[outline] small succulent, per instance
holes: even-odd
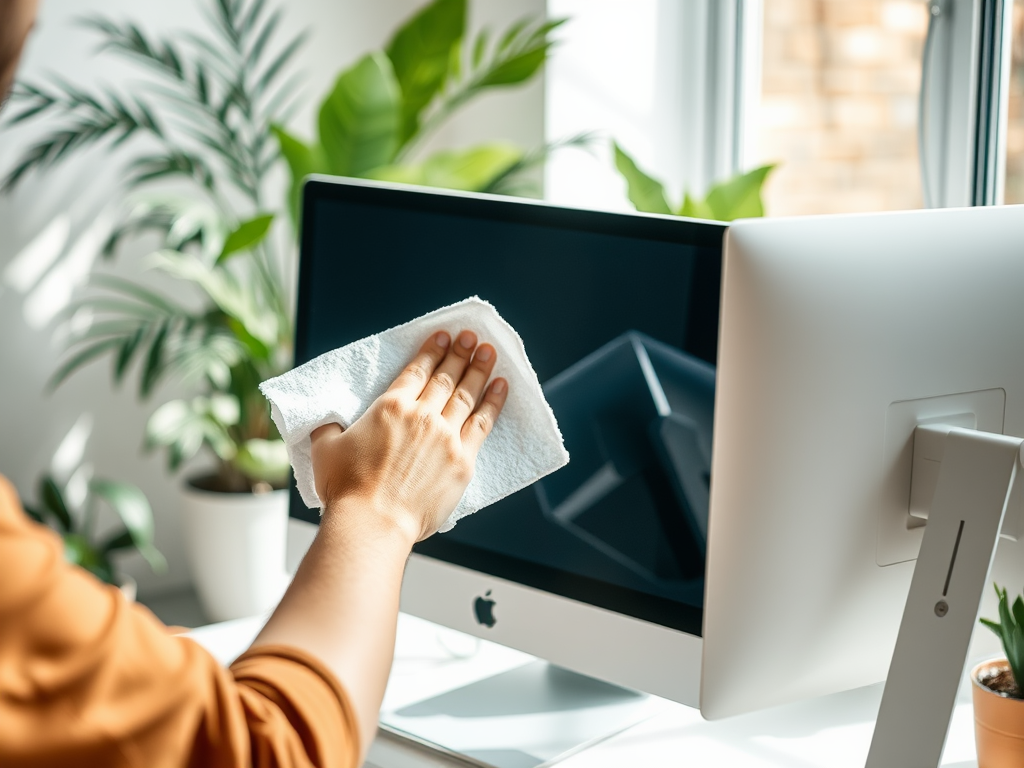
[[[153,544],[153,520],[150,506],[143,492],[132,484],[99,479],[90,480],[81,516],[74,514],[66,500],[66,493],[51,475],[46,475],[40,480],[38,494],[39,506],[24,504],[25,512],[36,521],[53,527],[64,539],[65,560],[84,568],[105,582],[117,585],[118,581],[115,569],[111,561],[111,554],[117,551],[137,549],[156,573],[166,571],[166,560]],[[102,502],[118,515],[124,525],[101,538],[97,536],[98,502]]]
[[[980,622],[993,631],[1001,640],[1018,692],[1024,691],[1021,684],[1024,680],[1024,599],[1021,595],[1017,596],[1011,607],[1007,591],[994,584],[999,601],[999,623],[981,617]]]

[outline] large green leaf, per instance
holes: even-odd
[[[53,478],[47,475],[40,482],[40,494],[41,500],[47,510],[51,512],[57,520],[62,531],[66,533],[73,531],[73,522],[61,491]]]
[[[756,218],[764,216],[764,208],[761,193],[766,178],[775,166],[768,164],[716,185],[709,191],[705,199],[707,205],[716,220],[723,221],[731,221],[741,218]]]
[[[663,214],[671,214],[672,212],[666,199],[663,186],[657,181],[642,171],[635,162],[617,143],[613,143],[616,168],[626,181],[628,198],[634,205],[638,211]]]
[[[523,152],[513,145],[504,143],[492,143],[472,147],[464,150],[441,151],[431,155],[424,163],[386,166],[370,171],[367,176],[373,179],[468,191],[481,191],[521,160]]]
[[[154,527],[151,507],[144,493],[136,486],[126,483],[95,479],[90,482],[90,491],[95,497],[104,501],[120,518],[139,552],[156,572],[166,571],[166,562],[163,556],[154,546]]]
[[[267,236],[274,218],[274,214],[263,214],[243,222],[232,232],[228,235],[217,261],[220,263],[235,254],[250,250],[260,244]]]
[[[568,20],[563,18],[546,21],[532,27],[528,18],[513,25],[505,34],[497,46],[488,70],[482,74],[478,81],[479,86],[484,88],[515,85],[525,82],[534,76],[544,64],[554,43],[549,34]]]
[[[97,549],[83,534],[67,534],[63,537],[64,547],[64,557],[67,562],[80,566],[88,570],[102,580],[108,583],[115,583],[113,570],[105,554]]]
[[[458,61],[457,55],[453,56],[453,49],[458,50],[465,30],[466,14],[466,0],[435,0],[414,16],[396,32],[386,49],[402,94],[402,108],[399,144],[403,144],[418,131],[420,114],[442,88],[448,76],[451,64]]]
[[[246,441],[240,448],[236,457],[233,462],[234,466],[251,479],[258,481],[263,481],[278,487],[283,486],[288,477],[290,466],[286,446],[282,440],[266,440],[254,438]]]
[[[293,136],[279,126],[272,126],[271,130],[276,138],[282,155],[288,164],[291,176],[291,184],[289,196],[289,208],[297,233],[299,228],[302,185],[306,176],[315,173],[329,173],[329,168],[323,148],[318,144],[312,146]]]
[[[234,461],[238,448],[228,429],[238,423],[240,416],[240,406],[236,397],[219,393],[210,397],[199,396],[188,401],[176,400],[165,403],[152,414],[146,426],[146,448],[165,447],[169,449],[169,461],[172,471],[194,456],[204,444],[208,444],[222,461]]]
[[[716,220],[716,214],[707,203],[706,199],[697,199],[686,193],[681,207],[678,212],[678,216],[699,219],[703,219]]]
[[[391,163],[398,148],[401,116],[401,94],[389,59],[379,51],[367,55],[339,76],[333,89],[321,106],[319,117],[319,133],[329,172],[336,175],[357,177],[374,168]]]
[[[269,347],[277,343],[279,328],[276,316],[261,305],[259,299],[250,288],[244,285],[224,266],[208,266],[194,255],[173,251],[160,251],[151,255],[150,259],[156,267],[172,275],[199,285],[225,314],[238,320],[250,335]]]

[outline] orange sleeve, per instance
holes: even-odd
[[[351,705],[336,678],[319,661],[293,648],[268,646],[248,651],[226,670],[192,639],[170,636],[163,625],[144,607],[127,603],[120,592],[63,561],[63,544],[55,534],[29,520],[21,511],[12,487],[0,476],[0,766],[7,768],[89,765],[141,768],[228,766],[312,766],[356,768],[359,753],[358,734]]]

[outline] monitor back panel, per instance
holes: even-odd
[[[1024,206],[752,221],[730,227],[725,255],[708,550],[702,709],[707,716],[718,717],[878,682],[886,676],[923,529],[909,513],[910,442],[915,424],[953,419],[959,425],[1024,437],[1024,245]],[[995,579],[1013,584],[1024,583],[1024,544],[1004,539],[996,560]]]

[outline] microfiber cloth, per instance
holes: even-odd
[[[324,354],[276,378],[265,381],[259,388],[271,403],[271,415],[286,444],[301,497],[309,508],[323,507],[316,493],[311,462],[311,432],[323,424],[336,423],[347,429],[386,390],[431,335],[444,329],[454,341],[462,330],[475,330],[480,342],[493,344],[498,354],[493,376],[503,377],[510,383],[505,406],[478,454],[475,473],[457,507],[439,531],[450,531],[456,521],[521,489],[567,464],[569,458],[554,416],[528,358],[521,338],[489,302],[473,297]]]

